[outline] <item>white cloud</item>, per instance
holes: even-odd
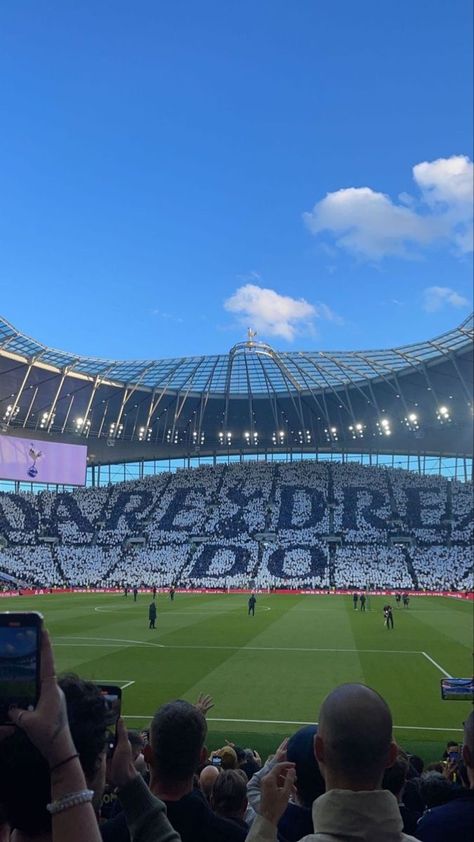
[[[423,293],[423,307],[428,312],[435,312],[447,305],[452,306],[457,308],[464,307],[469,305],[469,301],[464,297],[451,288],[447,287],[433,286],[425,289]]]
[[[223,304],[227,311],[237,314],[239,322],[256,330],[260,334],[264,335],[279,336],[289,341],[293,340],[299,331],[313,331],[313,323],[316,318],[322,318],[340,324],[342,320],[328,306],[322,303],[314,305],[302,298],[298,299],[279,294],[275,290],[264,288],[252,283],[248,283],[238,288]]]
[[[413,167],[413,178],[423,192],[424,199],[428,204],[436,206],[440,203],[444,203],[450,207],[458,205],[469,205],[472,212],[474,167],[473,162],[466,156],[453,156],[448,159],[438,159],[432,162],[423,162]]]
[[[417,256],[421,249],[435,243],[444,241],[454,247],[458,253],[472,250],[472,217],[473,163],[465,156],[454,156],[450,158],[417,164],[413,169],[413,177],[420,193],[417,199],[403,192],[396,203],[387,195],[367,187],[351,187],[332,192],[316,203],[312,211],[302,215],[312,234],[327,232],[335,238],[336,245],[364,257],[379,259],[389,255]]]

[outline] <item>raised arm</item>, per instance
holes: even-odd
[[[101,842],[101,837],[92,803],[93,792],[88,790],[84,775],[72,738],[68,723],[65,697],[56,680],[53,654],[48,633],[43,628],[41,643],[41,691],[39,701],[35,710],[31,712],[17,709],[10,711],[10,717],[13,723],[22,729],[48,762],[51,773],[51,803],[48,807],[52,817],[52,834],[53,842],[85,842]]]

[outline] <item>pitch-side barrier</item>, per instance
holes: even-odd
[[[394,596],[398,593],[406,593],[411,597],[417,596],[426,597],[436,596],[441,597],[450,597],[462,600],[474,600],[474,592],[464,591],[419,590],[397,589],[369,590],[357,589],[291,589],[287,588],[269,589],[231,589],[219,588],[214,589],[206,588],[175,588],[175,594],[215,594],[219,595],[230,594],[245,594],[254,593],[271,596],[280,594],[295,595],[323,595],[329,597],[335,595],[350,595],[363,592],[371,596]],[[124,594],[123,588],[23,588],[18,590],[11,589],[0,592],[0,597],[58,595],[75,593],[86,594]],[[138,588],[138,594],[152,594],[152,588]],[[157,588],[156,593],[168,594],[170,588]]]

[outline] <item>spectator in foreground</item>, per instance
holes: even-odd
[[[208,803],[210,803],[213,788],[214,784],[220,773],[218,767],[211,765],[207,765],[202,770],[199,777],[199,788],[204,795]]]
[[[361,684],[346,684],[337,688],[327,696],[321,707],[318,729],[314,742],[315,753],[326,785],[326,793],[315,800],[313,807],[314,833],[303,838],[308,842],[319,840],[366,840],[370,842],[413,842],[414,837],[402,833],[403,824],[397,802],[392,793],[381,789],[384,770],[393,764],[398,749],[392,738],[392,717],[387,704],[376,692]],[[278,763],[263,780],[260,811],[249,833],[248,842],[275,842],[278,822],[286,807],[295,782],[294,763]]]
[[[412,810],[405,806],[403,799],[409,768],[409,761],[408,756],[403,750],[399,749],[397,756],[393,765],[385,770],[382,783],[382,787],[390,792],[396,797],[403,822],[403,829],[405,833],[414,835],[418,821],[422,814]]]
[[[206,719],[200,710],[186,701],[179,700],[164,705],[157,711],[151,725],[150,744],[146,750],[146,758],[150,766],[151,776],[150,786],[153,793],[166,803],[169,819],[174,828],[181,834],[182,842],[244,842],[247,832],[213,813],[200,792],[193,790],[193,777],[199,767],[205,759],[206,750],[204,745],[207,733]]]
[[[101,838],[93,803],[101,794],[106,714],[105,707],[95,686],[71,676],[64,680],[64,691],[56,680],[53,656],[48,634],[43,629],[41,652],[41,695],[35,711],[11,710],[10,717],[17,728],[0,728],[0,801],[2,805],[2,821],[9,826],[8,837],[11,842],[98,842]],[[114,757],[115,777],[134,842],[181,842],[166,817],[164,804],[152,798],[133,765],[131,749],[123,721],[120,725],[120,739]],[[70,729],[69,715],[73,724]]]
[[[266,774],[276,765],[281,762],[288,761],[294,764],[296,777],[294,794],[278,824],[278,836],[288,842],[296,842],[304,836],[313,832],[312,805],[314,800],[325,792],[325,785],[314,752],[314,740],[317,729],[316,725],[310,725],[300,729],[288,739],[284,740],[277,750],[273,758],[267,761],[262,770],[256,773],[248,783],[248,793],[250,802],[258,812],[260,807],[261,793],[261,783]]]
[[[85,776],[70,732],[64,695],[56,682],[53,655],[48,634],[43,629],[41,647],[41,695],[35,711],[13,710],[9,714],[17,729],[6,727],[1,729],[3,741],[0,746],[0,798],[4,811],[4,817],[11,830],[10,838],[17,842],[28,842],[33,839],[43,842],[64,842],[82,842],[85,838],[92,842],[99,842],[100,836],[92,803],[93,792],[88,789]],[[34,775],[32,789],[26,785],[25,776],[31,772],[30,762],[34,771],[39,770],[38,781]],[[22,768],[23,758],[26,762]]]
[[[247,797],[246,775],[236,770],[229,769],[220,773],[214,784],[211,796],[211,806],[216,814],[233,822],[239,827],[247,833],[248,829],[245,819],[248,804]]]
[[[194,776],[206,759],[205,741],[207,733],[207,724],[201,709],[182,699],[163,705],[156,713],[152,721],[150,731],[150,742],[145,748],[145,757],[150,767],[150,785],[151,793],[165,803],[169,820],[172,826],[180,835],[182,842],[245,842],[246,832],[234,823],[214,814],[201,791],[194,788]],[[101,829],[104,842],[128,842],[130,838],[124,818],[120,815],[105,824]]]
[[[443,805],[428,811],[419,822],[417,828],[417,838],[425,842],[443,842],[451,838],[458,840],[471,839],[474,832],[474,710],[470,714],[464,725],[464,737],[462,755],[469,787],[465,789],[462,794]]]
[[[445,775],[442,767],[442,771],[432,770],[427,770],[420,778],[419,785],[419,789],[424,811],[429,810],[446,804],[453,798],[453,788]]]

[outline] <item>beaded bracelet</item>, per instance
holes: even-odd
[[[87,789],[69,794],[53,802],[46,805],[47,810],[51,815],[55,815],[74,807],[91,802],[94,795],[94,791]]]

